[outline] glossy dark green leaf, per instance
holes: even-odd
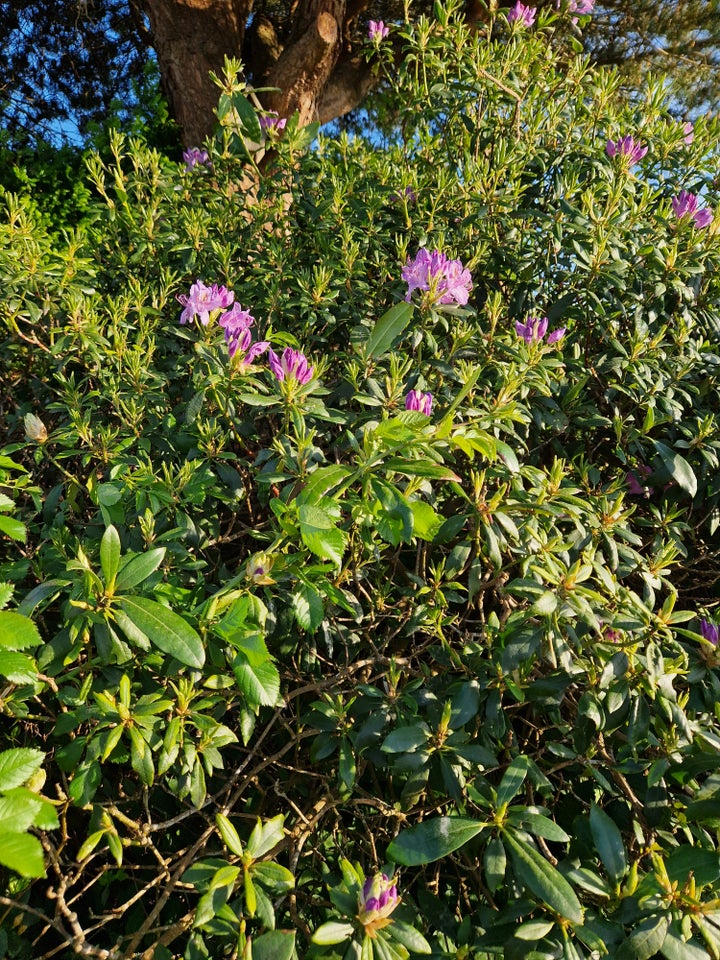
[[[682,456],[662,442],[654,439],[653,444],[669,474],[676,483],[693,498],[697,492],[697,479],[689,463]]]
[[[129,590],[146,580],[161,564],[166,552],[165,548],[155,548],[145,553],[133,556],[121,563],[115,584],[115,589],[119,593]]]
[[[497,790],[497,808],[506,805],[519,793],[526,778],[529,768],[529,762],[527,757],[519,754],[509,765],[503,775]]]
[[[583,923],[583,911],[575,892],[563,875],[544,858],[540,852],[520,837],[508,830],[503,833],[503,841],[510,851],[513,859],[517,879],[522,883],[536,896],[557,913],[574,923]]]
[[[619,828],[611,818],[597,805],[592,803],[589,817],[591,831],[595,845],[601,860],[610,878],[617,884],[627,872],[628,867],[626,851]]]
[[[387,353],[396,339],[400,336],[412,319],[414,308],[412,304],[403,301],[390,307],[376,323],[365,344],[365,357],[369,359],[379,357]]]
[[[119,567],[121,552],[121,545],[119,536],[115,527],[110,525],[106,530],[101,540],[100,547],[100,561],[106,588],[110,591],[115,585],[115,578]]]
[[[202,667],[205,661],[205,652],[201,638],[197,633],[184,619],[164,605],[144,597],[118,597],[117,603],[126,615],[136,626],[154,645],[183,664],[198,669]]]
[[[388,847],[387,856],[391,861],[408,866],[419,865],[435,861],[462,847],[490,825],[463,817],[445,817],[431,818],[415,826],[402,831]]]

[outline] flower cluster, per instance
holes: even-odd
[[[548,321],[548,317],[540,318],[531,315],[524,324],[520,321],[516,321],[515,328],[517,333],[528,345],[533,343],[542,341],[547,333]],[[551,345],[560,341],[566,332],[566,328],[558,328],[550,332],[546,344]]]
[[[687,218],[692,219],[698,228],[704,228],[710,225],[713,220],[713,212],[708,208],[700,208],[698,198],[695,194],[682,190],[679,194],[672,198],[672,208],[675,215],[679,220],[683,220]]]
[[[182,158],[185,163],[185,168],[188,172],[196,166],[211,166],[208,151],[196,147],[192,147],[185,150],[182,155]]]
[[[180,317],[180,323],[185,324],[197,316],[201,324],[206,325],[213,319],[217,318],[218,324],[223,328],[229,356],[241,368],[247,366],[267,350],[269,368],[279,382],[287,380],[292,389],[295,385],[306,385],[313,377],[314,367],[308,365],[307,358],[300,352],[287,347],[279,358],[272,350],[268,341],[253,342],[251,329],[255,322],[255,318],[236,301],[233,292],[216,284],[208,286],[199,280],[191,286],[189,295],[178,295],[177,299],[184,307]]]
[[[692,122],[688,121],[683,124],[683,142],[687,145],[692,144],[694,139],[694,126]]]
[[[395,883],[383,873],[376,873],[375,875],[366,879],[359,896],[358,905],[358,918],[361,924],[367,929],[377,930],[391,923],[389,916],[399,904],[400,900]]]
[[[713,623],[713,622],[703,618],[701,621],[701,636],[712,645],[717,647],[720,640],[720,631],[717,625]]]
[[[413,411],[417,411],[425,414],[429,416],[431,414],[433,399],[431,392],[425,393],[415,390],[410,390],[406,397],[405,404],[406,410]]]
[[[533,25],[535,21],[537,12],[535,7],[527,6],[518,0],[508,12],[507,19],[509,24],[515,23],[520,27],[529,27]]]
[[[273,113],[264,115],[259,118],[260,126],[262,130],[271,135],[278,134],[285,129],[288,119],[279,117],[275,111]]]
[[[428,291],[428,303],[467,305],[472,286],[472,276],[459,260],[449,260],[445,254],[437,250],[430,253],[422,247],[414,259],[409,258],[400,276],[409,284],[405,300],[409,302],[414,290]]]
[[[635,141],[632,136],[628,135],[619,139],[616,141],[608,140],[606,144],[606,151],[609,157],[613,158],[617,156],[618,158],[626,159],[629,166],[636,164],[646,155],[648,148],[640,143]]]
[[[286,380],[294,380],[297,384],[305,385],[311,380],[314,372],[314,366],[309,366],[305,355],[301,352],[288,347],[283,352],[281,357],[277,356],[272,349],[268,349],[268,363],[271,370],[279,382]]]
[[[242,355],[241,364],[248,365],[269,347],[269,343],[265,341],[253,343],[250,329],[254,323],[254,319],[248,311],[243,310],[239,303],[234,303],[231,309],[220,316],[218,322],[224,329],[229,356],[233,359],[239,351]]]
[[[389,27],[385,25],[382,20],[378,21],[370,20],[368,24],[368,39],[373,43],[378,44],[389,35]]]
[[[203,325],[210,323],[211,315],[221,310],[226,310],[234,302],[234,294],[225,287],[214,284],[209,287],[199,280],[191,286],[189,295],[178,295],[177,299],[184,308],[180,317],[180,323],[185,324],[197,316]]]

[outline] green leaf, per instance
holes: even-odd
[[[421,500],[411,500],[410,505],[413,515],[413,535],[420,539],[431,542],[440,528],[443,522],[442,516],[435,511],[429,504]]]
[[[331,465],[316,469],[308,478],[297,497],[297,505],[316,505],[324,497],[328,495],[346,479],[351,476],[351,471],[347,468],[340,465]]]
[[[271,661],[252,665],[242,653],[238,653],[233,661],[233,671],[239,688],[245,696],[252,707],[261,705],[266,706],[277,706],[280,701],[280,677],[277,669]]]
[[[149,787],[153,783],[155,774],[152,753],[148,744],[136,726],[129,726],[128,730],[131,742],[131,763],[133,768],[140,778],[143,784]]]
[[[557,824],[549,818],[541,814],[526,810],[518,813],[518,819],[524,829],[528,832],[532,834],[554,842],[568,843],[571,839],[567,833]],[[513,813],[517,808],[511,807],[509,813]]]
[[[35,662],[29,657],[24,654],[18,652],[6,650],[0,650],[0,674],[14,683],[21,684],[26,684],[33,683],[37,678],[37,670]]]
[[[528,611],[529,615],[542,615],[546,616],[554,613],[558,605],[558,599],[557,594],[553,591],[546,591],[534,602]]]
[[[255,143],[262,143],[263,136],[259,121],[256,113],[250,102],[240,92],[234,92],[231,97],[231,102],[232,106],[237,112],[241,127],[244,133],[249,139]]]
[[[37,815],[43,807],[43,802],[37,798],[29,799],[26,793],[18,795],[0,796],[0,821],[3,833],[23,833],[33,826]]]
[[[506,853],[500,837],[493,837],[488,844],[485,850],[483,858],[483,866],[487,885],[492,894],[496,891],[504,879],[506,871]]]
[[[432,947],[421,933],[408,924],[395,918],[387,931],[389,936],[413,953],[426,954],[432,953]]]
[[[395,457],[383,461],[383,468],[387,473],[396,472],[409,476],[417,476],[434,479],[460,482],[461,478],[452,470],[442,465],[426,460],[401,458]]]
[[[102,771],[99,763],[93,761],[80,764],[73,776],[68,788],[68,794],[75,805],[82,807],[90,803],[102,780]]]
[[[306,546],[318,557],[331,560],[340,568],[348,535],[336,527],[334,522],[325,511],[314,505],[302,505],[297,508],[301,537]]]
[[[31,834],[15,834],[0,832],[0,864],[26,877],[43,877],[45,873],[43,851],[39,840]]]
[[[236,829],[229,819],[224,815],[219,812],[216,816],[216,824],[223,840],[232,853],[239,857],[243,857],[243,847]]]
[[[566,879],[533,847],[507,829],[503,835],[504,842],[510,850],[515,864],[517,878],[536,896],[557,913],[574,923],[581,924],[583,920],[583,912],[579,901],[574,891]]]
[[[590,813],[590,827],[595,845],[601,860],[611,879],[617,884],[625,875],[628,868],[626,853],[621,834],[619,829],[613,820],[597,805],[592,803]]]
[[[340,943],[350,938],[354,932],[354,925],[346,922],[329,921],[321,925],[313,934],[311,938],[312,942],[321,945],[331,945]]]
[[[518,473],[520,468],[518,460],[514,451],[509,445],[502,441],[495,439],[495,444],[497,453],[510,471],[512,473]]]
[[[166,552],[165,548],[156,548],[145,553],[127,558],[121,563],[115,584],[115,589],[119,593],[129,590],[146,580],[159,566],[162,562]]]
[[[411,320],[414,310],[413,304],[402,301],[394,305],[377,321],[366,342],[364,351],[365,359],[380,357],[389,351],[393,343],[405,329]]]
[[[34,811],[32,826],[44,830],[50,830],[58,827],[59,822],[55,805],[33,789],[25,787],[14,787],[6,795],[7,799],[17,800],[32,807]],[[31,784],[40,779],[44,782],[44,772],[40,771],[29,780]],[[41,789],[39,783],[37,789]],[[0,818],[0,823],[4,822]]]
[[[205,662],[205,654],[201,638],[189,624],[173,611],[158,602],[142,597],[120,597],[116,599],[122,610],[141,632],[147,636],[154,645],[164,652],[172,656],[181,663],[199,670]]]
[[[41,767],[45,754],[39,750],[31,748],[13,748],[0,753],[0,791],[6,792],[12,788],[21,786],[29,780]]]
[[[78,863],[82,862],[87,856],[89,856],[103,838],[108,830],[103,829],[94,832],[88,836],[82,844],[76,856]]]
[[[497,789],[497,799],[496,803],[498,808],[505,806],[517,795],[523,784],[529,770],[529,761],[527,757],[523,755],[519,755],[511,762],[505,772]]]
[[[295,931],[269,931],[254,939],[252,943],[252,960],[291,960],[294,954],[295,942]]]
[[[462,817],[439,817],[428,820],[401,832],[389,846],[386,854],[391,861],[407,866],[422,865],[439,859],[460,848],[479,834],[488,824]]]
[[[554,921],[537,920],[535,921],[529,921],[522,924],[514,931],[514,936],[520,939],[533,942],[537,942],[547,935],[555,925]]]
[[[19,542],[26,542],[27,532],[25,524],[11,517],[0,514],[0,532]]]
[[[251,868],[253,879],[267,888],[275,894],[280,894],[293,889],[295,882],[293,875],[290,870],[280,864],[271,861],[255,863]]]
[[[300,582],[292,595],[293,609],[297,622],[303,629],[309,632],[314,632],[323,620],[324,612],[322,598],[319,592],[315,587],[308,583]]]
[[[254,859],[258,859],[267,854],[284,839],[285,834],[284,827],[284,815],[280,814],[263,823],[259,818],[254,828],[247,843],[247,854]]]
[[[716,851],[685,844],[673,849],[667,856],[665,860],[665,867],[671,883],[677,881],[680,886],[684,886],[691,874],[697,885],[709,885],[720,879],[720,857]],[[716,806],[719,800],[715,799],[709,802]]]
[[[114,526],[110,525],[106,530],[102,538],[100,545],[100,561],[107,591],[112,593],[115,587],[115,579],[119,567],[121,552],[121,545],[118,533]]]
[[[691,941],[684,941],[677,933],[669,929],[660,949],[660,953],[668,960],[708,960],[708,953],[706,949],[700,947]]]
[[[665,467],[675,482],[693,498],[697,491],[697,479],[690,465],[684,458],[662,442],[653,439],[653,444]]]
[[[381,748],[385,753],[402,753],[415,750],[419,747],[425,746],[432,735],[430,728],[424,722],[412,725],[400,727],[392,731],[385,739]]]
[[[20,650],[41,645],[42,640],[35,624],[28,618],[16,612],[10,611],[0,611],[0,648],[12,650]]]

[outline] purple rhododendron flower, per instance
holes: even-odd
[[[701,633],[702,637],[714,646],[717,646],[720,639],[720,631],[717,625],[703,618],[701,621]]]
[[[385,25],[382,20],[378,21],[370,20],[368,24],[368,38],[373,42],[378,43],[387,37],[389,33],[389,27]]]
[[[188,295],[178,295],[177,299],[184,307],[180,317],[180,323],[185,324],[197,316],[203,325],[207,325],[210,320],[210,314],[216,310],[225,310],[234,302],[234,293],[225,287],[214,284],[209,288],[199,279],[191,288]]]
[[[275,133],[279,133],[286,127],[287,119],[279,117],[276,112],[273,114],[264,115],[259,118],[260,128],[266,132]]]
[[[366,879],[359,896],[358,907],[358,918],[362,924],[366,926],[375,922],[386,919],[396,908],[400,901],[395,883],[383,873],[378,873]]]
[[[536,8],[525,5],[518,0],[509,11],[507,15],[507,20],[509,24],[516,23],[522,27],[529,27],[533,25],[535,21],[537,12]]]
[[[683,142],[688,145],[692,144],[694,139],[694,126],[692,122],[688,121],[683,124]]]
[[[540,318],[531,315],[524,324],[520,321],[516,321],[515,326],[516,332],[527,344],[542,341],[547,332],[548,324],[548,317]],[[550,333],[547,342],[549,346],[559,342],[565,334],[567,328],[557,328]]]
[[[640,496],[645,497],[649,496],[649,491],[640,481],[635,473],[631,471],[626,474],[626,481],[628,488],[628,493],[632,496]],[[638,472],[644,480],[652,474],[652,468],[645,464],[640,464],[637,468]]]
[[[414,259],[408,259],[406,266],[402,269],[401,276],[409,285],[405,300],[409,302],[414,290],[429,291],[431,303],[450,304],[456,303],[462,305],[467,304],[472,287],[472,276],[459,260],[449,260],[444,253],[437,250],[430,253],[422,247]]]
[[[578,14],[579,15],[588,15],[592,13],[595,5],[595,0],[570,0],[568,7],[569,12]]]
[[[303,353],[287,347],[279,358],[272,349],[268,349],[268,362],[271,370],[279,382],[283,381],[287,378],[292,378],[300,384],[307,384],[312,378],[314,367],[308,365],[307,360]]]
[[[548,318],[539,318],[531,315],[524,324],[520,321],[516,321],[515,328],[518,335],[524,339],[527,344],[542,340],[547,332]]]
[[[406,410],[421,412],[429,416],[431,414],[433,399],[431,392],[425,393],[415,390],[410,390],[406,397],[405,404]]]
[[[197,165],[203,166],[210,165],[209,155],[207,151],[196,147],[192,147],[185,150],[182,155],[185,166],[188,171],[192,169]]]
[[[269,347],[269,342],[252,342],[251,328],[255,321],[248,311],[243,310],[239,303],[234,303],[230,310],[221,315],[218,321],[219,325],[224,328],[226,341],[230,358],[234,358],[239,353],[243,355],[239,363],[243,366],[248,365]]]
[[[390,201],[397,202],[404,199],[410,204],[417,202],[417,196],[414,190],[411,186],[406,186],[400,193],[394,192],[390,195]]]
[[[608,156],[612,158],[616,156],[623,158],[627,158],[630,166],[634,165],[646,155],[648,148],[634,141],[633,137],[628,135],[616,141],[608,140],[606,144],[606,151]]]
[[[713,213],[709,208],[698,208],[698,197],[688,191],[682,190],[679,194],[672,198],[672,208],[677,218],[681,220],[690,217],[698,228],[704,228],[710,225],[713,219]]]

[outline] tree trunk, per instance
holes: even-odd
[[[225,56],[238,58],[242,45],[247,17],[251,11],[253,0],[144,0],[145,9],[149,17],[154,47],[157,55],[163,89],[168,101],[172,115],[181,128],[183,145],[198,146],[212,133],[216,120],[215,113],[220,91],[209,78],[210,70],[222,77]]]
[[[298,110],[300,124],[304,125],[319,118],[318,104],[340,55],[346,10],[346,0],[305,0],[297,8],[290,38],[279,58],[267,74],[267,85],[280,88],[279,92],[270,94],[266,98],[268,107],[286,118]]]
[[[256,86],[274,86],[280,91],[264,95],[264,106],[286,118],[298,111],[301,125],[317,120],[326,122],[355,108],[376,82],[372,69],[359,55],[353,55],[344,34],[348,20],[353,18],[365,7],[364,0],[330,0],[301,0],[293,7],[289,35],[284,44],[280,42],[272,24],[265,16],[259,16],[246,34],[247,19],[252,11],[253,0],[141,0],[148,15],[163,88],[173,117],[181,128],[183,145],[198,146],[213,132],[219,90],[209,78],[210,70],[221,76],[225,57],[245,56]]]

